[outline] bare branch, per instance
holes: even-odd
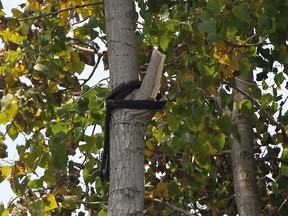
[[[277,214],[280,213],[281,210],[284,205],[287,201],[287,197],[282,203],[278,209],[277,212]]]
[[[80,85],[82,86],[86,84],[93,76],[100,62],[102,56],[98,56],[98,58],[96,64],[95,64],[91,73],[88,78],[84,80],[84,82]]]
[[[180,213],[185,216],[195,216],[195,214],[190,213],[186,211],[185,210],[175,206],[175,205],[169,203],[164,201],[162,201],[158,199],[145,198],[145,199],[155,203],[157,203],[161,205],[165,206],[172,209],[173,210]]]

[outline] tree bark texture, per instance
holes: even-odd
[[[239,216],[259,215],[259,205],[257,188],[256,181],[256,168],[254,155],[253,150],[253,121],[251,117],[245,115],[241,115],[239,109],[239,103],[245,99],[246,99],[244,95],[239,92],[235,92],[233,109],[232,116],[238,126],[238,130],[240,137],[240,141],[236,138],[232,138],[232,152],[233,174],[233,178],[235,195],[238,212]],[[242,90],[248,92],[249,84],[253,82],[253,75],[251,71],[245,78],[241,78],[236,81],[237,88]]]
[[[108,209],[108,215],[114,216],[139,215],[143,215],[144,201],[144,156],[143,152],[144,144],[144,136],[149,118],[148,117],[149,111],[125,109],[116,109],[112,114],[110,125],[110,179]],[[138,79],[137,55],[135,43],[135,23],[133,19],[134,15],[134,0],[104,0],[105,8],[106,30],[107,37],[109,66],[110,74],[110,85],[113,89],[122,83]],[[133,92],[128,98],[136,99]]]
[[[129,82],[127,81],[138,79],[138,74],[137,53],[135,43],[135,26],[134,15],[135,9],[133,0],[123,0],[119,1],[111,0],[104,0],[105,8],[106,32],[108,51],[109,66],[110,76],[110,84],[112,89],[124,82]]]

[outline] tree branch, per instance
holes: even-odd
[[[259,163],[267,161],[271,161],[271,160],[279,162],[286,164],[288,164],[288,160],[286,159],[279,158],[270,156],[266,156],[261,158],[260,158],[255,161],[258,163]]]
[[[34,19],[36,19],[49,16],[51,17],[56,16],[60,13],[68,11],[78,9],[76,8],[81,8],[91,6],[103,4],[103,2],[95,2],[93,3],[89,3],[81,5],[76,5],[72,7],[67,8],[60,10],[55,11],[45,14],[41,14],[36,16],[32,16],[23,18],[16,19],[19,21],[24,21]]]
[[[180,213],[185,216],[195,216],[195,215],[186,211],[167,202],[162,201],[157,199],[145,198],[147,200],[152,202],[157,203],[161,205],[165,206],[172,209],[173,210]]]
[[[239,88],[235,85],[230,83],[231,82],[225,81],[223,82],[228,85],[230,87],[234,89],[243,95],[252,102],[257,109],[259,109],[260,113],[261,114],[270,121],[270,123],[279,128],[286,134],[285,125],[281,124],[283,123],[278,122],[272,117],[271,117],[265,109],[263,109],[262,105],[255,99],[248,94],[248,93],[243,90]]]

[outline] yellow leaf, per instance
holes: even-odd
[[[15,161],[14,168],[14,173],[17,177],[18,176],[26,175],[26,171],[24,161]]]
[[[169,197],[168,187],[167,183],[161,182],[160,181],[157,185],[157,187],[154,191],[154,193],[153,191],[154,196],[159,197],[161,197],[167,200]]]
[[[1,216],[8,216],[9,214],[9,210],[7,209],[2,212]]]
[[[1,175],[4,179],[8,177],[11,173],[12,169],[11,166],[2,166],[1,168],[0,166],[0,171]]]
[[[61,26],[65,26],[66,24],[66,22],[69,16],[69,11],[64,11],[66,12],[61,12],[60,14],[61,22],[58,24]],[[60,10],[63,10],[69,7],[69,0],[66,4],[64,3],[60,3]]]
[[[231,61],[228,55],[226,54],[222,56],[219,60],[220,63],[225,65],[229,65],[231,62]]]
[[[148,157],[150,157],[153,153],[154,152],[147,149],[144,150],[144,155]]]
[[[41,9],[41,6],[39,2],[34,0],[28,0],[29,4],[29,10],[36,11]]]
[[[148,196],[147,194],[148,198],[153,198],[153,192],[149,192],[151,193],[148,193]]]
[[[59,207],[58,206],[58,205],[54,195],[52,194],[48,194],[45,201],[45,211],[49,211],[54,209]]]
[[[68,191],[66,186],[64,185],[62,185],[57,191],[57,195],[68,195]]]
[[[212,83],[208,86],[208,90],[215,96],[216,96],[216,92],[217,88],[215,83],[214,82]]]
[[[52,214],[52,212],[50,211],[48,211],[44,213],[44,216],[51,216]]]
[[[150,139],[146,144],[148,149],[152,151],[154,151],[155,147],[155,145]]]
[[[195,77],[192,73],[185,73],[180,75],[180,80],[183,81],[194,81]]]
[[[288,136],[288,125],[285,126],[285,131]]]
[[[21,73],[21,74],[25,72],[25,66],[22,64],[17,64],[16,68],[16,72]]]

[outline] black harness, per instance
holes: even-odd
[[[104,143],[104,150],[102,158],[100,173],[100,177],[102,181],[110,181],[110,150],[109,135],[111,116],[111,112],[115,109],[120,108],[124,108],[146,110],[159,110],[163,108],[167,101],[159,101],[162,95],[158,94],[155,101],[149,100],[124,100],[125,97],[134,90],[140,88],[142,82],[138,80],[133,80],[126,83],[123,83],[111,91],[106,98],[106,115],[105,120]]]

